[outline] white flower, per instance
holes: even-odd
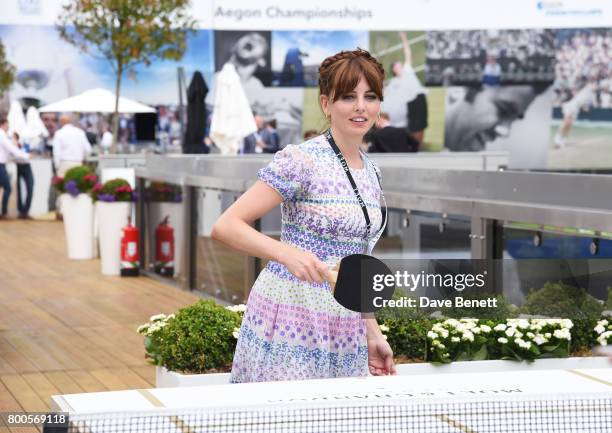
[[[508,339],[507,339],[503,337],[500,337],[496,340],[500,343],[504,344],[508,343]]]
[[[530,349],[532,345],[531,342],[526,342],[523,340],[519,338],[518,337],[515,341],[518,346],[526,349]]]
[[[427,337],[431,339],[431,340],[435,340],[439,337],[438,334],[432,331],[430,331],[427,333]]]
[[[389,327],[383,324],[381,325],[379,325],[379,330],[380,328],[381,332],[387,332],[391,329]]]
[[[236,327],[233,330],[232,334],[235,339],[238,339],[239,337],[240,332],[240,328]]]
[[[387,335],[383,334],[382,336],[386,341],[388,339]]]
[[[548,332],[544,334],[545,338],[550,339],[552,335],[550,332]]]
[[[612,339],[612,331],[609,331],[605,332],[598,337],[597,340],[599,343],[599,344],[603,346],[608,344],[608,340],[609,338]]]
[[[499,331],[505,331],[507,327],[506,324],[499,324],[494,327],[494,330]]]
[[[573,322],[569,319],[562,319],[561,324],[564,328],[569,329],[571,329],[573,326]]]
[[[565,339],[570,340],[571,338],[571,336],[569,330],[566,328],[562,329],[559,329],[555,330],[553,334],[554,336],[555,337],[559,339]]]
[[[458,337],[452,337],[451,340],[451,342],[456,343],[460,342],[460,338]]]
[[[137,328],[137,333],[140,334],[146,334],[149,329],[149,324],[143,324]]]
[[[445,329],[441,329],[439,333],[442,337],[443,338],[447,338],[449,334],[449,331]]]
[[[437,345],[441,344],[439,340],[433,340],[432,345],[435,346],[439,346]]]
[[[491,331],[491,327],[487,325],[482,324],[484,325],[480,325],[480,327],[481,331],[485,333],[489,333]]]
[[[606,326],[609,324],[608,320],[604,319],[599,321],[598,320],[597,325]]]
[[[538,334],[538,336],[537,334],[533,340],[536,344],[537,345],[541,345],[547,342],[548,340],[543,337],[542,335]]]
[[[169,320],[175,318],[175,314],[171,314],[167,316],[166,319],[167,320]]]
[[[505,333],[508,337],[512,337],[515,334],[516,330],[516,329],[511,327],[506,330]]]
[[[471,331],[467,330],[464,332],[463,333],[461,338],[465,341],[468,341],[473,342],[474,340],[474,335]]]
[[[165,319],[166,317],[166,315],[164,314],[158,314],[150,317],[150,321],[153,322],[161,321]]]
[[[240,313],[244,313],[246,310],[246,305],[244,304],[238,304],[240,305],[236,305],[228,306],[225,308],[233,312]]]
[[[518,338],[522,338],[523,337],[523,333],[519,331],[516,331],[514,335],[514,336]]]
[[[527,334],[527,338],[528,337],[532,339],[534,338],[535,334],[531,332],[527,332],[526,336]]]
[[[601,334],[605,332],[606,330],[605,326],[598,324],[594,329],[594,330],[597,334]]]
[[[438,348],[443,349],[446,347],[443,343],[439,343],[438,346]]]
[[[529,323],[527,320],[523,319],[519,319],[517,322],[516,326],[521,329],[525,329],[529,328]]]

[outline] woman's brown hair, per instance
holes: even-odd
[[[328,96],[332,102],[345,95],[353,91],[358,84],[362,75],[372,90],[382,102],[383,98],[383,83],[385,75],[383,66],[368,51],[358,48],[356,50],[350,51],[342,51],[325,59],[319,68],[319,86],[320,94]]]

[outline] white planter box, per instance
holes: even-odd
[[[547,359],[538,360],[532,363],[501,360],[469,361],[458,362],[442,365],[435,365],[428,363],[401,364],[396,366],[397,375],[451,374],[495,372],[549,370],[587,369],[596,368],[610,368],[610,363],[606,357],[575,357],[573,358]],[[156,387],[162,388],[167,387],[201,386],[229,384],[230,373],[200,374],[189,375],[173,372],[162,367],[156,366]]]
[[[91,197],[87,194],[82,193],[75,197],[65,193],[60,195],[60,205],[63,216],[67,246],[68,258],[77,260],[90,259],[94,257],[93,217],[93,203]]]
[[[98,222],[98,229],[101,263],[101,272],[105,275],[120,275],[120,247],[122,232],[122,228],[127,225],[130,212],[131,202],[106,202],[98,201],[96,204],[96,215]]]

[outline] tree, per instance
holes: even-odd
[[[0,95],[4,95],[5,92],[10,88],[13,83],[15,78],[15,74],[16,70],[14,66],[6,60],[4,46],[0,40]]]
[[[118,130],[118,106],[122,77],[127,72],[133,73],[135,65],[143,63],[148,67],[155,58],[161,59],[180,60],[186,49],[187,34],[194,31],[195,21],[189,15],[189,0],[73,0],[63,6],[57,24],[57,28],[62,38],[77,47],[82,51],[94,55],[100,55],[109,61],[115,76],[115,109],[113,114],[112,131],[113,137],[112,152],[116,150]]]

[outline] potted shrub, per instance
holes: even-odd
[[[230,375],[224,374],[230,371],[242,316],[243,306],[231,307],[224,307],[211,300],[201,300],[194,304],[181,309],[175,314],[166,315],[160,314],[151,317],[149,322],[139,327],[137,331],[144,336],[146,356],[157,368],[157,386],[180,386],[185,384],[182,380],[185,376],[206,374],[189,381],[189,385],[195,385],[217,383],[227,383]]]
[[[97,178],[92,169],[87,166],[77,166],[68,170],[63,178],[57,176],[53,180],[54,187],[60,195],[60,206],[63,216],[67,244],[68,258],[73,259],[90,259],[94,257],[93,218],[93,202],[89,193],[96,184]]]
[[[128,182],[123,179],[113,179],[101,184],[97,184],[92,190],[91,194],[95,204],[96,215],[98,223],[98,233],[100,246],[101,266],[101,272],[105,275],[120,275],[120,246],[122,229],[127,223],[130,217],[131,203],[134,197],[134,192]]]

